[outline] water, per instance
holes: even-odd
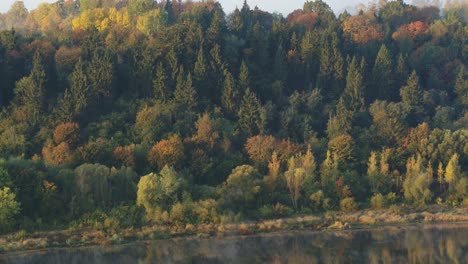
[[[312,232],[300,232],[269,234],[256,236],[202,239],[195,238],[133,243],[129,245],[115,246],[91,247],[79,249],[65,249],[38,251],[0,255],[0,263],[65,263],[69,264],[82,263],[136,263],[140,264],[147,263],[261,263],[422,263],[426,264],[435,263],[468,263],[468,224],[439,224],[435,225],[419,225],[399,227],[387,227],[363,230]]]

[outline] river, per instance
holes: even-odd
[[[423,224],[404,226],[391,226],[368,229],[359,229],[340,231],[324,231],[320,232],[302,231],[283,233],[264,234],[256,236],[217,238],[200,239],[192,238],[142,242],[138,242],[126,245],[110,246],[102,246],[68,249],[55,249],[27,252],[23,252],[0,255],[0,263],[45,263],[49,264],[62,263],[70,264],[93,263],[113,264],[122,263],[204,263],[350,263],[468,263],[468,224]]]

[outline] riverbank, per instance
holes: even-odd
[[[441,206],[431,206],[420,210],[396,207],[383,210],[363,210],[350,213],[330,212],[314,215],[297,216],[287,218],[267,220],[247,221],[239,223],[219,224],[211,224],[176,226],[145,226],[141,228],[131,228],[123,230],[95,229],[66,230],[30,233],[20,232],[8,235],[0,236],[0,253],[51,248],[81,247],[85,246],[123,244],[135,241],[148,240],[156,240],[194,236],[204,238],[209,237],[219,237],[247,235],[276,232],[302,230],[317,231],[335,229],[353,229],[358,228],[417,223],[441,223],[468,222],[468,208],[457,208],[440,205]]]

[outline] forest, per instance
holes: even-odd
[[[44,3],[29,12],[19,0],[0,19],[0,233],[94,226],[98,223],[108,227],[125,228],[149,225],[185,226],[189,224],[224,223],[246,219],[267,219],[332,211],[350,212],[368,208],[422,207],[435,204],[468,207],[468,46],[467,3],[448,1],[445,6],[426,4],[410,5],[401,0],[380,2],[361,8],[355,15],[345,12],[338,15],[322,0],[309,1],[287,16],[263,11],[244,2],[240,8],[227,15],[218,2],[210,0],[200,2],[168,0],[60,0],[54,3]]]

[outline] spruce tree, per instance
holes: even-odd
[[[466,72],[464,66],[462,66],[457,76],[455,84],[455,92],[457,96],[457,101],[462,110],[467,110],[468,108],[468,72]]]
[[[372,74],[372,78],[373,82],[372,86],[372,90],[369,91],[370,101],[377,99],[392,101],[396,100],[397,92],[394,88],[393,65],[390,52],[385,45],[382,45],[377,55],[373,69]]]
[[[250,85],[249,74],[249,70],[247,65],[245,61],[242,61],[241,68],[240,66],[240,71],[238,81],[240,92],[244,92],[248,89]]]
[[[251,92],[249,88],[247,88],[242,99],[238,114],[239,119],[238,123],[240,128],[242,132],[248,136],[259,134],[263,130],[262,125],[263,122],[261,116],[261,105],[255,94]]]
[[[170,97],[170,93],[168,83],[168,77],[165,69],[162,63],[163,62],[160,62],[157,67],[156,72],[156,78],[153,82],[153,91],[155,98],[165,101],[169,99]]]
[[[224,83],[222,96],[221,101],[223,107],[226,112],[230,114],[234,114],[237,113],[238,109],[238,91],[236,87],[235,81],[231,73],[227,70],[226,69],[225,74]]]
[[[348,71],[346,79],[346,86],[344,92],[344,98],[346,107],[350,110],[354,112],[359,111],[364,107],[363,88],[363,78],[361,73],[362,69],[358,63],[356,57],[353,58],[348,68]]]
[[[179,71],[179,75],[177,79],[177,83],[176,88],[174,92],[174,99],[177,104],[183,109],[192,110],[197,106],[197,93],[193,86],[192,81],[191,73],[188,74],[186,80],[183,68],[181,67]]]

